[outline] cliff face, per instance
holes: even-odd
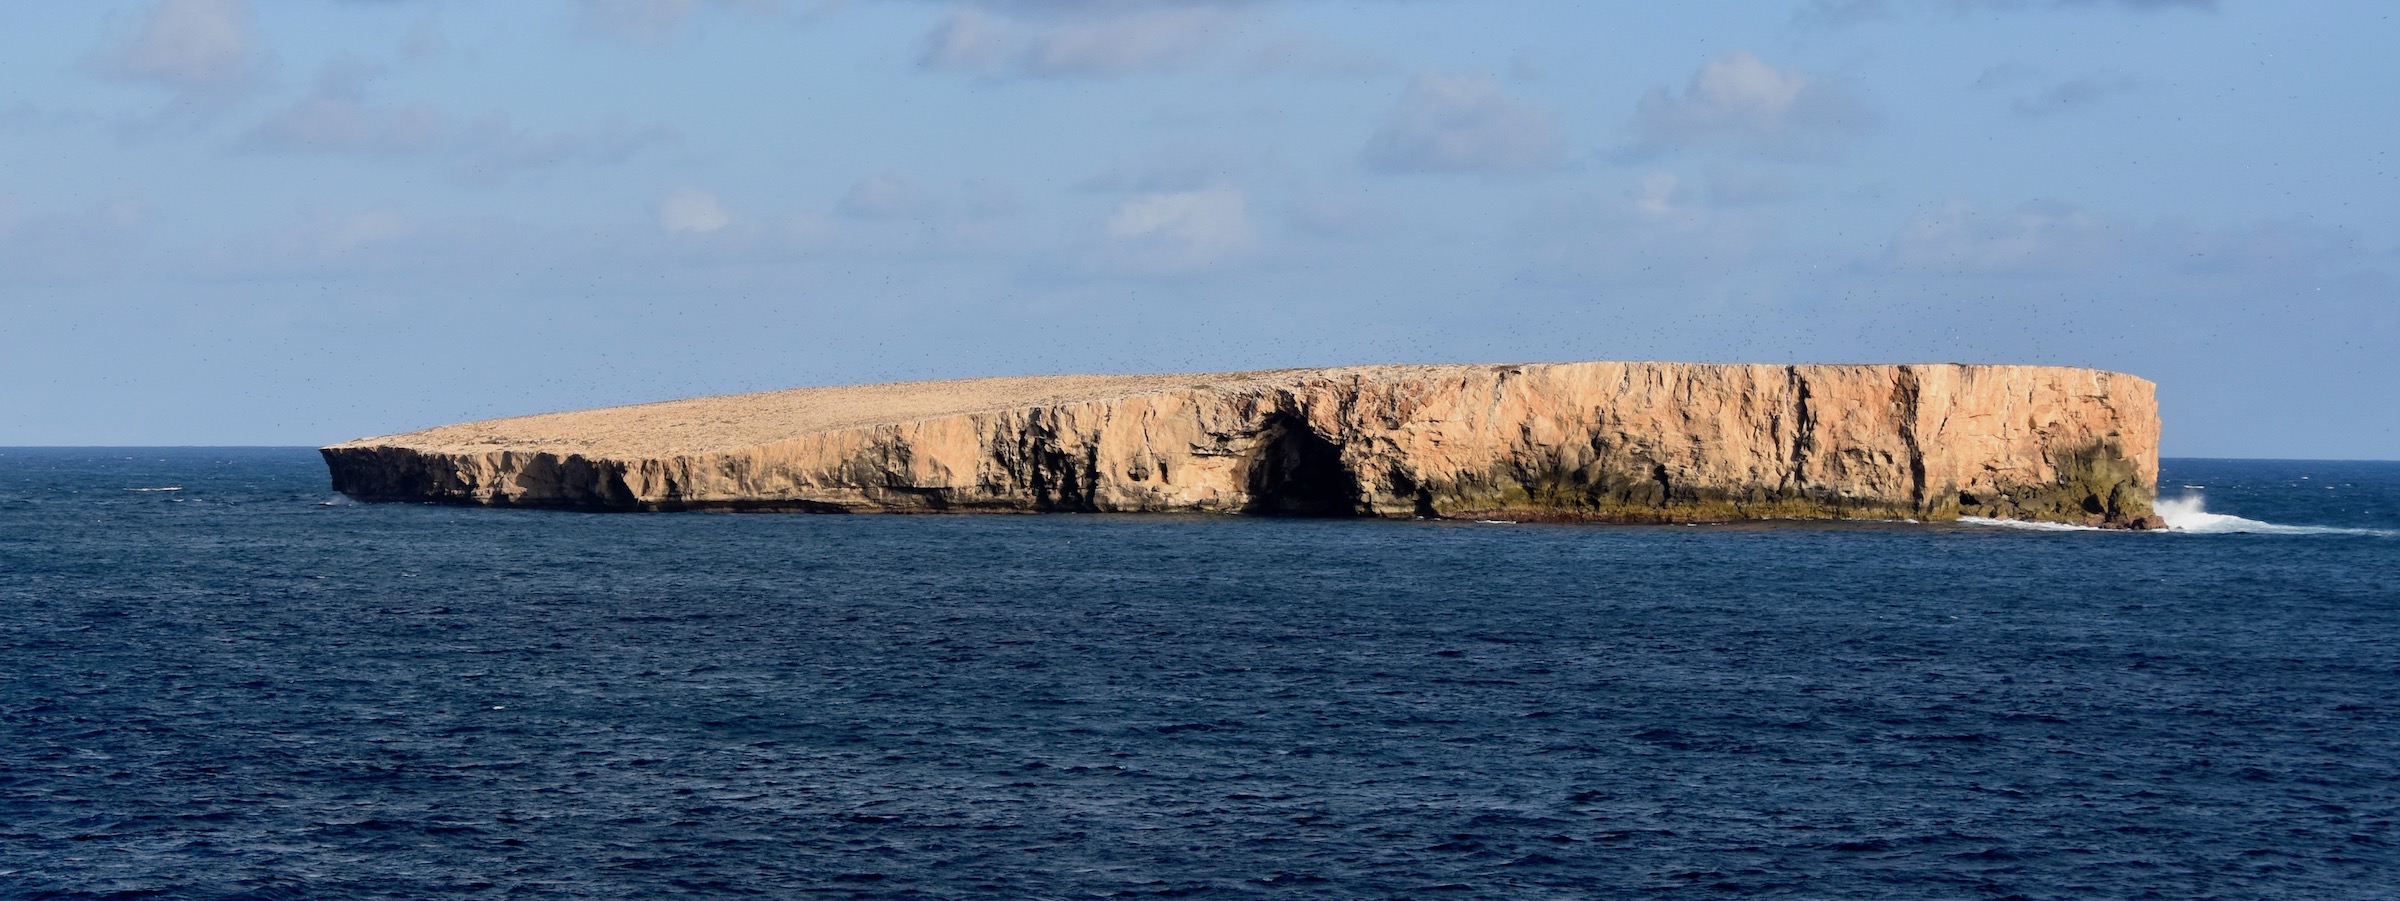
[[[1337,515],[1662,522],[1768,518],[1949,518],[1970,515],[2140,527],[2152,524],[2159,427],[2152,383],[2124,374],[2050,367],[1942,365],[1746,365],[1574,363],[1521,365],[1385,366],[1207,375],[998,379],[798,390],[479,422],[324,447],[336,489],[355,498],[635,510],[724,509],[815,511],[1205,511]]]

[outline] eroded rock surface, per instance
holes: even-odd
[[[2056,367],[1959,365],[1733,365],[1593,362],[1556,364],[1381,366],[1190,375],[1036,377],[804,389],[475,422],[324,447],[335,489],[358,499],[636,510],[1240,512],[1328,515],[1659,522],[1773,518],[1952,518],[1969,515],[2139,527],[2152,522],[2159,428],[2152,383],[2126,374]]]

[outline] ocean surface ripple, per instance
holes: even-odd
[[[1887,523],[1602,527],[1201,517],[620,515],[336,503],[309,450],[6,450],[0,462],[0,896],[31,898],[1291,897],[2392,898],[2400,868],[2400,464],[2169,460],[2172,533],[2121,533]]]

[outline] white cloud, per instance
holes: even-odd
[[[371,106],[354,100],[313,94],[255,125],[245,141],[251,145],[291,151],[374,155],[419,153],[436,150],[449,141],[451,126],[447,116],[429,105],[417,104],[383,107]]]
[[[1367,146],[1363,159],[1374,169],[1402,172],[1519,172],[1555,166],[1564,156],[1564,144],[1548,112],[1508,96],[1489,75],[1449,75],[1431,71],[1419,74]]]
[[[1353,78],[1384,75],[1393,68],[1380,57],[1370,51],[1303,34],[1288,34],[1266,40],[1248,52],[1244,69],[1251,74],[1285,74],[1318,75]]]
[[[617,163],[652,145],[672,141],[676,133],[662,126],[634,126],[616,122],[577,131],[543,132],[524,129],[509,117],[497,113],[463,121],[428,103],[379,104],[367,99],[367,88],[381,69],[343,58],[325,66],[312,92],[255,124],[243,137],[242,145],[254,150],[370,156],[423,156],[446,160],[461,181],[493,181],[516,171],[570,162]]]
[[[1290,224],[1303,231],[1325,237],[1347,238],[1377,234],[1390,228],[1396,219],[1393,210],[1375,202],[1365,192],[1351,191],[1312,190],[1301,192],[1286,208],[1285,215]]]
[[[1170,71],[1196,64],[1250,25],[1248,12],[1229,5],[1127,5],[1120,7],[1071,6],[1069,16],[1037,4],[1015,4],[1026,16],[997,15],[970,8],[956,10],[931,33],[919,63],[925,67],[993,77],[1012,76],[1064,77],[1111,76]]]
[[[1026,203],[1016,190],[1004,183],[984,180],[969,181],[960,189],[959,210],[969,218],[981,220],[994,220],[1014,217],[1025,211]]]
[[[1944,10],[1957,15],[2042,9],[2059,10],[2098,7],[2113,7],[2143,12],[2171,9],[2214,11],[2219,7],[2219,0],[1918,0],[1911,6]],[[1802,25],[1823,26],[1842,26],[1896,18],[1902,11],[1893,0],[1812,0],[1795,14],[1794,21]]]
[[[776,0],[579,0],[583,25],[593,31],[637,43],[655,46],[663,45],[675,37],[696,14],[704,9],[713,8],[763,14],[780,11],[782,4]]]
[[[926,68],[955,70],[983,74],[999,74],[1007,72],[1015,65],[1027,39],[1018,25],[1010,20],[973,10],[960,10],[953,13],[928,36],[926,48],[920,58],[920,64]]]
[[[128,196],[66,208],[26,207],[0,198],[0,283],[26,278],[86,278],[108,272],[125,272],[140,264],[147,249],[150,219],[141,198]]]
[[[1378,57],[1344,43],[1271,26],[1268,10],[1288,4],[1282,0],[948,0],[949,13],[927,36],[918,62],[925,68],[990,77],[1092,78],[1175,72],[1217,62],[1244,74],[1354,77],[1383,73],[1388,67]]]
[[[1953,202],[1911,218],[1894,237],[1886,252],[1886,262],[1899,268],[1940,272],[1992,274],[2053,274],[2097,270],[2122,253],[2134,236],[2125,224],[2097,217],[2079,209],[2058,204],[2028,203],[1997,214],[1962,202]]]
[[[1120,203],[1106,225],[1106,233],[1127,260],[1165,268],[1192,268],[1226,260],[1252,247],[1256,237],[1244,193],[1228,188],[1142,195]]]
[[[969,180],[947,187],[931,187],[905,174],[887,172],[869,175],[854,183],[835,206],[840,215],[851,219],[874,221],[906,221],[937,228],[956,237],[997,220],[1012,217],[1023,211],[1023,201],[1005,185],[985,180]]]
[[[98,121],[100,117],[84,110],[50,106],[21,100],[0,106],[0,131],[59,128]]]
[[[1651,172],[1643,176],[1634,192],[1633,207],[1644,215],[1652,217],[1665,217],[1675,213],[1684,195],[1679,177],[1669,172]]]
[[[1775,203],[1790,199],[1800,192],[1789,177],[1777,172],[1752,173],[1737,171],[1719,171],[1711,174],[1708,189],[1708,200],[1716,206],[1739,206]]]
[[[429,16],[413,25],[403,38],[401,45],[401,56],[405,59],[417,61],[430,60],[441,56],[449,51],[449,42],[437,22]]]
[[[134,39],[117,49],[108,61],[115,72],[130,77],[150,79],[178,86],[219,86],[246,78],[258,53],[250,10],[245,0],[163,0],[152,8]]]
[[[2255,222],[2233,227],[2209,227],[2171,221],[2143,225],[2056,202],[2027,202],[2005,210],[1991,210],[1954,200],[1910,218],[1892,237],[1878,262],[1886,268],[1941,274],[1971,274],[2013,276],[2069,276],[2078,274],[2170,271],[2211,276],[2333,269],[2365,259],[2354,234],[2279,222]]]
[[[1887,18],[1892,15],[1888,0],[1813,0],[1795,13],[1794,20],[1798,24],[1827,27],[1848,25]]]
[[[453,149],[456,175],[464,181],[493,181],[519,171],[574,162],[604,164],[621,162],[646,148],[675,141],[678,133],[666,126],[608,122],[595,127],[561,132],[534,131],[521,127],[505,114],[490,114],[460,124]]]
[[[1237,12],[1211,8],[1157,10],[1069,26],[1043,36],[1032,49],[1029,59],[1032,72],[1049,75],[1074,74],[1115,75],[1187,66],[1243,24]]]
[[[410,217],[389,210],[343,211],[303,208],[289,220],[235,241],[241,251],[216,257],[210,264],[249,274],[307,272],[320,273],[397,272],[423,265],[427,259],[444,259],[447,266],[465,266],[466,255],[445,243],[459,241],[455,222],[443,223],[444,228],[424,229]]]
[[[344,217],[329,224],[333,227],[321,231],[321,240],[328,249],[340,252],[351,252],[365,247],[387,243],[408,236],[413,230],[410,222],[396,214],[388,212],[370,212]]]
[[[935,213],[939,205],[932,195],[912,180],[903,175],[884,173],[867,176],[853,185],[838,204],[838,212],[854,218],[873,219],[925,218]]]
[[[137,32],[129,39],[100,53],[99,68],[108,75],[161,85],[175,91],[175,108],[188,114],[219,106],[252,88],[264,68],[264,56],[256,38],[252,13],[245,0],[161,0],[144,18]]]
[[[1760,260],[1774,249],[1772,221],[1754,211],[1725,209],[1698,202],[1698,192],[1675,172],[1647,171],[1621,192],[1570,195],[1547,200],[1521,225],[1515,248],[1524,255],[1531,274],[1546,280],[1693,285],[1713,284],[1754,272]]]
[[[731,216],[713,194],[693,188],[676,189],[660,202],[658,210],[660,226],[668,233],[706,234],[723,229],[731,222]]]
[[[2069,112],[2090,106],[2107,97],[2136,90],[2140,85],[2139,79],[2122,73],[2099,73],[2076,77],[2056,83],[2033,95],[2019,99],[2012,104],[2011,110],[2021,117],[2036,118]]]
[[[1078,182],[1078,187],[1096,191],[1153,193],[1191,191],[1233,183],[1242,176],[1273,168],[1272,154],[1255,149],[1189,142],[1163,145],[1114,161],[1105,169]]]
[[[1779,159],[1831,157],[1872,124],[1873,114],[1842,85],[1772,66],[1747,53],[1735,52],[1703,63],[1680,95],[1655,87],[1640,100],[1632,125],[1637,140],[1632,149],[1637,155],[1719,146],[1742,154]]]

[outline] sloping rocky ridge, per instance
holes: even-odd
[[[1324,515],[1657,522],[1784,518],[1952,518],[1965,515],[2132,527],[2152,526],[2159,426],[2152,383],[2130,375],[2075,368],[1979,365],[1737,365],[1593,362],[1556,364],[1379,366],[1194,375],[1066,376],[799,389],[468,423],[324,447],[335,489],[357,499],[628,510],[1237,512]]]

